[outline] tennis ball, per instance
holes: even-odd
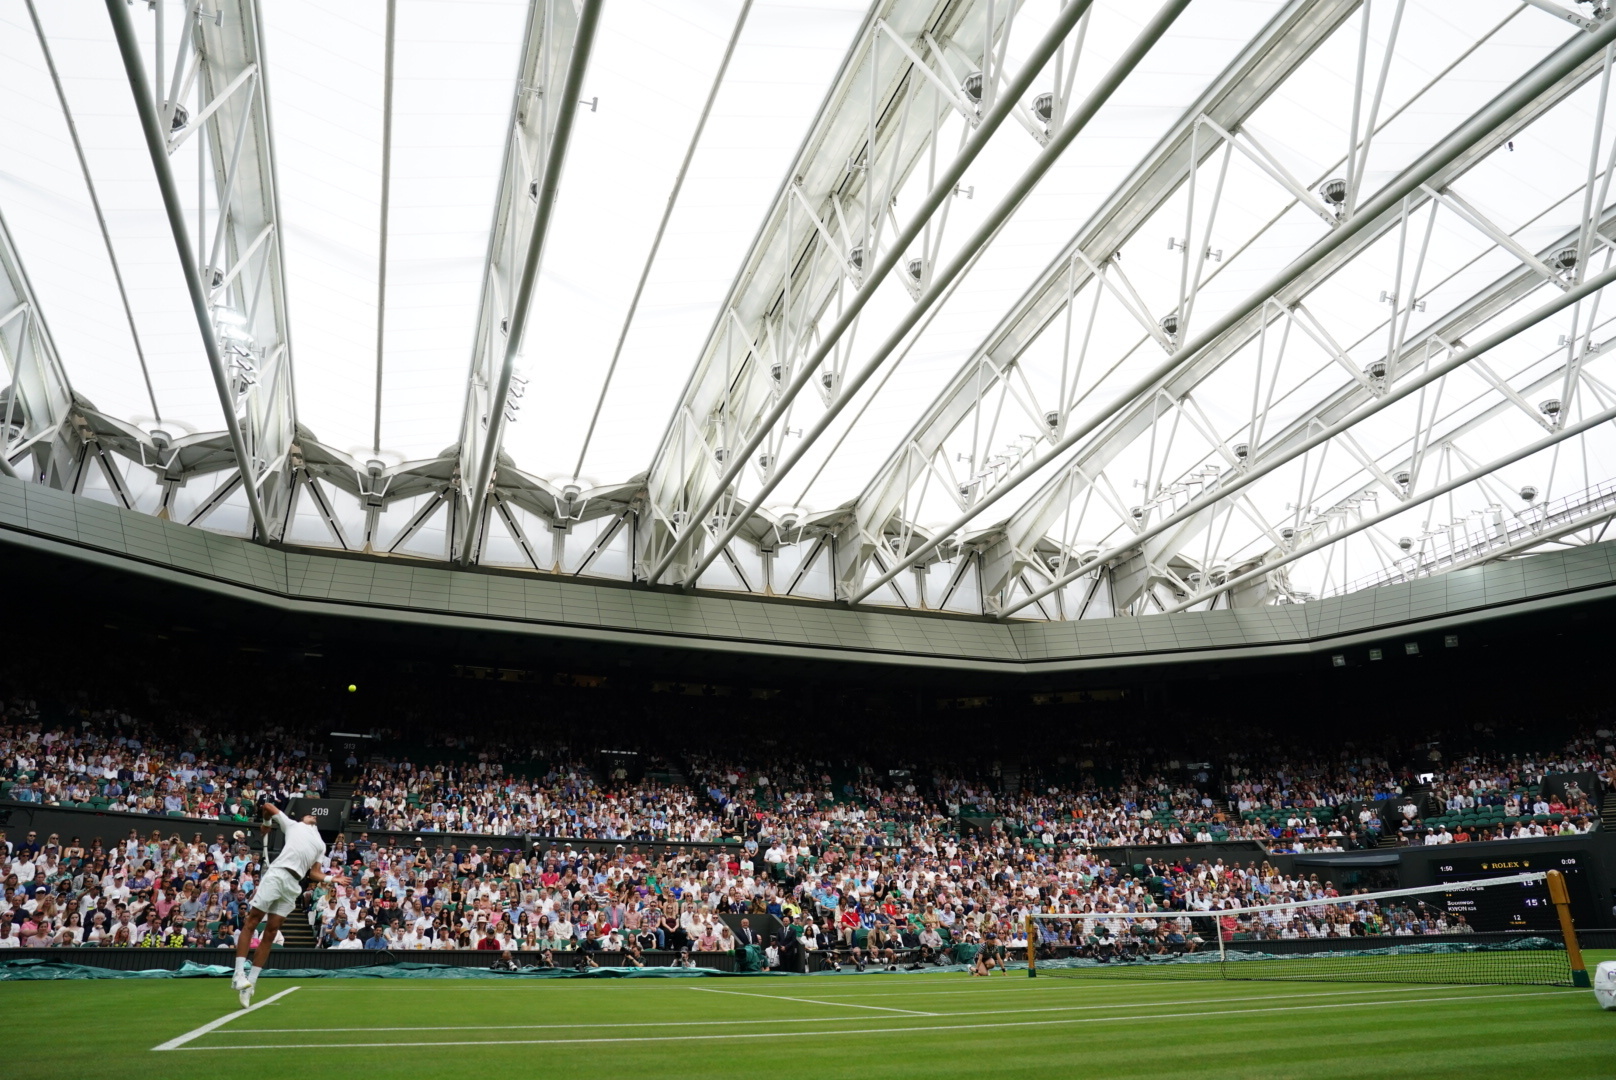
[[[347,688],[350,693],[356,692],[357,688],[356,684],[349,684]]]

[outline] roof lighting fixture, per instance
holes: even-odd
[[[1328,207],[1339,217],[1343,214],[1347,191],[1347,185],[1345,180],[1340,178],[1332,178],[1320,186],[1319,193]]]
[[[980,105],[983,93],[983,75],[981,71],[974,71],[967,75],[961,85],[962,92],[973,105]]]
[[[222,341],[236,343],[250,343],[254,339],[248,328],[246,316],[233,308],[214,308],[214,322],[219,337]]]

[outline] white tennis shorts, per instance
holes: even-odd
[[[284,868],[271,867],[263,876],[251,898],[251,906],[268,914],[285,917],[291,914],[302,891],[301,884],[291,871]]]

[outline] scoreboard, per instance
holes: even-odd
[[[1560,849],[1542,854],[1468,857],[1439,860],[1434,865],[1437,884],[1454,883],[1532,872],[1558,870],[1564,875],[1574,919],[1579,926],[1593,926],[1597,920],[1590,885],[1583,871],[1589,860],[1586,852]],[[1476,931],[1558,931],[1558,918],[1550,900],[1546,881],[1532,881],[1513,885],[1499,886],[1480,892],[1461,892],[1445,894],[1445,906],[1450,914],[1463,914]]]

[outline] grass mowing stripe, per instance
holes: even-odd
[[[812,999],[780,995],[722,990],[700,987],[688,987],[694,991],[774,1000],[823,1005],[839,1008],[856,1008],[919,1016],[936,1016],[936,1013],[888,1007]]]
[[[738,1025],[856,1022],[863,1019],[874,1022],[884,1017],[844,1018],[816,1017],[804,1018],[656,1021],[609,1023],[589,1022],[541,1024],[412,1025],[393,1027],[363,1026],[359,1027],[235,1028],[230,1035],[269,1034],[365,1032],[520,1030],[608,1029]],[[1164,1008],[1208,1003],[1203,999],[1144,1002],[1121,1002],[1068,1006],[1041,1006],[915,1014],[919,1016],[980,1016],[1119,1009]],[[1311,998],[1373,995],[1377,998],[1389,993],[1429,992],[1430,987],[1414,987],[1385,991],[1377,987],[1363,990],[1330,992],[1306,996]],[[1295,999],[1294,993],[1218,999],[1217,1004]],[[1457,987],[1446,997],[1471,997],[1462,991],[1470,988]]]
[[[1164,1014],[1088,1017],[978,1024],[953,1024],[823,1031],[743,1032],[690,1035],[665,1035],[552,1039],[401,1041],[337,1043],[283,1043],[207,1046],[187,1045],[173,1048],[179,1051],[235,1051],[252,1050],[461,1047],[466,1046],[612,1044],[773,1039],[924,1032],[1022,1028],[1067,1025],[1273,1014],[1323,1010],[1402,1006],[1409,1004],[1467,1003],[1482,1000],[1560,996],[1581,991],[1452,996],[1441,998],[1405,998],[1394,1001],[1349,1002],[1251,1009],[1219,1010]],[[824,1023],[846,1023],[850,1020],[825,1020]]]
[[[220,1017],[191,1031],[152,1048],[155,1051],[168,1051],[180,1049],[187,1043],[195,1039],[208,1034],[230,1022],[273,1003],[298,990],[297,985],[275,994],[263,1001]]]

